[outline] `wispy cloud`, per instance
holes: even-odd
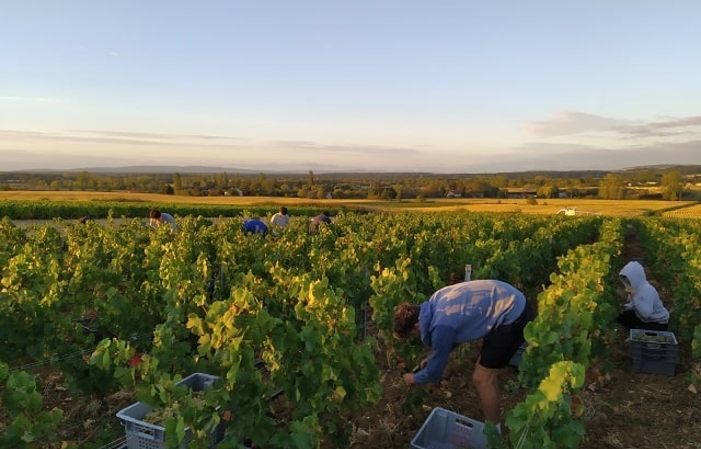
[[[675,164],[698,164],[701,151],[701,140],[690,140],[685,142],[673,143],[658,142],[645,145],[632,145],[622,148],[610,148],[576,144],[556,144],[548,142],[533,142],[525,144],[516,148],[517,156],[510,154],[508,163],[498,162],[499,155],[493,155],[490,159],[496,161],[481,165],[479,169],[486,172],[505,171],[552,170],[564,171],[575,170],[616,170],[636,166]],[[505,166],[511,167],[504,171]]]
[[[584,134],[582,133],[600,132],[616,134],[625,139],[652,137],[666,137],[687,134],[694,128],[701,127],[701,116],[695,116],[683,118],[665,118],[647,122],[610,118],[582,112],[570,111],[565,111],[557,114],[551,119],[547,120],[527,122],[523,127],[525,133],[535,137],[554,137]]]
[[[0,129],[0,137],[62,142],[72,142],[154,146],[186,147],[235,148],[241,147],[245,139],[241,138],[210,135],[182,134],[150,133],[94,130],[77,130],[65,132],[25,131],[16,130]]]
[[[77,154],[66,152],[62,152],[58,153],[49,151],[25,151],[6,149],[0,146],[0,170],[60,169],[71,169],[88,166],[125,166],[135,162],[127,158],[113,157],[108,155],[94,154],[95,155]]]
[[[593,131],[598,132],[615,131],[623,127],[633,125],[636,123],[631,121],[611,118],[575,111],[563,111],[558,113],[552,118],[547,120],[527,122],[523,127],[523,131],[527,134],[540,137],[549,137],[579,134]]]
[[[690,128],[701,127],[701,116],[695,116],[684,118],[676,118],[653,122],[635,126],[629,126],[618,129],[620,133],[629,135],[632,137],[658,137],[684,134]]]
[[[106,53],[110,56],[116,58],[120,56],[120,55],[117,51],[111,50]]]
[[[145,165],[160,164],[164,159],[176,165],[214,165],[222,167],[233,166],[264,171],[276,164],[292,169],[316,167],[344,167],[348,171],[469,173],[520,172],[528,170],[614,170],[631,166],[661,164],[698,164],[701,147],[701,136],[693,136],[682,142],[678,139],[642,139],[638,141],[608,139],[606,145],[595,139],[587,145],[573,138],[571,142],[548,139],[549,135],[516,147],[495,149],[476,154],[468,149],[449,150],[438,147],[425,148],[419,145],[394,146],[368,143],[342,144],[327,143],[319,140],[260,139],[218,135],[105,130],[24,130],[0,129],[0,169],[37,168],[37,161],[48,167],[89,167],[79,154],[89,154],[90,166]],[[630,125],[609,130],[616,136],[649,135],[656,133],[690,130],[701,125],[701,117],[659,119],[653,122]],[[4,150],[28,150],[28,154],[12,153]]]
[[[345,153],[363,155],[375,155],[379,153],[386,155],[405,156],[422,154],[426,152],[414,148],[406,147],[376,146],[378,145],[343,145],[325,144],[320,142],[308,141],[292,141],[283,140],[271,142],[271,146],[300,150],[320,152],[341,153]]]
[[[230,136],[203,134],[189,134],[167,133],[142,132],[124,131],[98,130],[72,130],[71,132],[79,134],[86,134],[102,136],[119,137],[138,138],[160,140],[192,139],[213,140],[236,141],[248,140],[246,138]]]
[[[172,161],[181,160],[190,164],[194,161],[207,160],[211,163],[224,166],[234,164],[239,167],[266,167],[272,159],[287,166],[319,166],[334,165],[357,168],[373,166],[375,171],[397,170],[402,171],[412,171],[412,167],[426,167],[455,159],[437,157],[435,151],[410,147],[363,144],[340,144],[309,140],[275,140],[244,138],[232,136],[101,130],[79,130],[57,131],[0,129],[0,143],[4,142],[8,147],[34,149],[56,148],[60,151],[85,152],[88,148],[95,154],[112,154],[118,157],[144,158],[148,156],[166,157]]]
[[[0,101],[5,101],[28,102],[38,102],[47,103],[60,102],[61,100],[55,98],[45,97],[34,97],[22,96],[0,95]]]

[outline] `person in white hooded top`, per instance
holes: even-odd
[[[643,266],[638,261],[632,261],[624,266],[619,275],[628,295],[628,302],[623,305],[623,310],[616,320],[627,329],[642,329],[660,331],[667,331],[669,318],[669,312],[665,307],[660,299],[656,288],[647,281]]]

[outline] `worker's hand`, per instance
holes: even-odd
[[[624,303],[622,307],[624,311],[629,311],[633,309],[633,305],[630,301],[629,303]]]
[[[404,375],[403,373],[403,378],[406,385],[410,386],[414,384],[414,374],[412,373],[405,373]]]
[[[412,371],[412,373],[417,373],[425,368],[427,364],[428,358],[424,358],[419,364],[415,366],[415,367]]]

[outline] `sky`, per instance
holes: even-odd
[[[3,0],[0,4],[0,171],[136,166],[206,166],[274,171],[292,170],[463,173],[516,172],[530,170],[611,170],[652,164],[701,164],[701,3],[697,0],[590,0],[586,1],[514,0],[261,0],[143,1]]]

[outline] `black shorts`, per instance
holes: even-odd
[[[535,318],[535,311],[528,301],[526,305],[521,315],[512,324],[500,326],[494,329],[484,338],[479,362],[483,367],[493,369],[500,369],[506,367],[508,363],[517,351],[524,341],[523,331],[527,323],[531,321]]]
[[[646,323],[640,320],[637,316],[633,310],[628,310],[622,312],[617,318],[617,322],[623,326],[628,329],[641,329],[657,331],[668,331],[668,323],[662,323],[650,322]]]

